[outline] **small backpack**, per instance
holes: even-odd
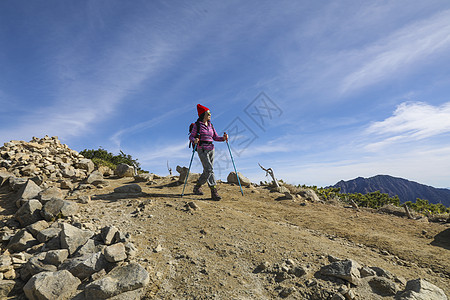
[[[191,123],[189,127],[189,135],[190,135],[193,129],[194,125],[196,125],[197,129],[196,139],[197,138],[201,139],[200,138],[200,125],[198,119],[195,123]],[[193,143],[190,140],[189,145],[189,149]]]

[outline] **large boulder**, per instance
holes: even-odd
[[[400,295],[399,300],[432,300],[437,299],[442,300],[446,300],[448,299],[443,290],[436,286],[423,279],[419,279],[411,280],[407,282],[404,292]]]
[[[19,209],[14,216],[15,216],[16,221],[17,219],[23,228],[24,227],[32,224],[42,219],[40,213],[41,207],[42,209],[42,205],[38,200],[34,199],[33,199],[26,201]]]
[[[78,204],[75,202],[67,200],[56,199],[52,199],[45,204],[43,208],[41,213],[46,221],[52,221],[60,217],[67,217],[72,216],[78,213]]]
[[[0,299],[7,299],[7,297],[15,287],[16,283],[14,280],[0,280]]]
[[[77,164],[76,163],[76,168],[85,170],[89,174],[94,171],[95,166],[91,159],[87,159],[86,158],[84,159],[79,160]]]
[[[176,169],[178,173],[180,173],[178,181],[180,183],[184,183],[186,179],[186,176],[189,174],[188,180],[191,182],[196,182],[200,178],[201,174],[197,173],[192,173],[192,172],[189,173],[189,170],[187,167],[183,167],[177,166]]]
[[[115,268],[106,276],[87,285],[85,289],[85,295],[87,299],[107,299],[126,292],[136,290],[145,286],[150,282],[149,273],[140,265],[136,263],[132,263],[125,266],[119,266]]]
[[[55,265],[49,264],[45,261],[46,254],[47,253],[43,252],[37,254],[30,258],[26,264],[21,268],[20,275],[22,280],[27,281],[33,276],[42,272],[53,272],[57,271],[57,267]]]
[[[61,300],[70,299],[75,293],[81,281],[66,270],[63,270],[55,272],[44,272],[34,275],[26,284],[23,289],[28,299],[33,300],[52,300],[57,299]]]
[[[90,174],[86,180],[86,183],[96,185],[104,183],[104,178],[102,173],[98,170],[96,170]]]
[[[238,171],[239,180],[241,185],[244,186],[249,186],[251,185],[251,181],[246,177],[244,176],[239,172]],[[228,176],[227,177],[227,181],[228,183],[239,184],[238,179],[235,172],[230,172]]]
[[[24,229],[22,229],[13,236],[9,242],[6,248],[12,252],[20,252],[38,244],[38,242],[29,232]]]
[[[41,191],[42,189],[38,186],[37,186],[35,182],[31,180],[27,180],[25,184],[19,190],[17,195],[18,199],[27,199],[25,200],[36,198]]]
[[[54,199],[63,199],[64,197],[63,193],[61,189],[56,187],[50,187],[43,190],[39,193],[38,198],[41,202],[45,204],[47,202]]]
[[[63,262],[59,267],[60,270],[67,270],[73,274],[76,277],[82,280],[86,279],[93,274],[103,269],[106,269],[109,265],[104,256],[101,252],[96,252],[98,253],[89,254],[79,257],[69,259]]]
[[[363,268],[356,262],[350,259],[334,262],[332,264],[322,267],[319,274],[326,276],[334,277],[338,278],[343,279],[357,286],[361,277],[359,269]]]
[[[134,177],[135,173],[134,167],[126,164],[118,164],[114,172],[115,174],[116,175],[121,178],[124,177]]]
[[[70,256],[74,253],[84,245],[94,234],[92,231],[79,229],[69,224],[65,223],[58,224],[62,230],[60,236],[61,247],[64,249],[68,249]]]
[[[137,184],[128,184],[130,185],[126,185],[118,187],[114,189],[114,193],[125,194],[133,194],[140,193],[142,192],[142,188]]]

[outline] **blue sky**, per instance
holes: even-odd
[[[138,159],[143,169],[162,175],[168,174],[167,166],[188,165],[191,154],[187,140],[187,127],[197,119],[196,104],[200,103],[210,108],[214,126],[220,135],[226,129],[230,136],[230,144],[238,170],[255,182],[267,179],[258,164],[273,168],[276,176],[290,183],[326,186],[341,180],[385,174],[404,178],[437,187],[450,187],[450,2],[446,0],[414,1],[214,1],[85,1],[81,0],[11,1],[0,1],[0,141],[29,140],[33,137],[56,136],[74,150],[103,148],[115,154],[121,150]],[[216,176],[224,180],[233,168],[226,143],[216,143]],[[201,172],[201,165],[195,159],[192,171]]]

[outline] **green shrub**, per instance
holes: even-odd
[[[96,166],[106,166],[114,170],[119,164],[123,163],[135,167],[139,173],[147,172],[140,168],[140,163],[137,162],[137,159],[133,159],[131,155],[127,155],[122,151],[120,151],[119,155],[114,155],[111,153],[100,147],[100,148],[96,150],[92,149],[90,150],[86,149],[80,152],[80,154],[87,158],[91,159]]]

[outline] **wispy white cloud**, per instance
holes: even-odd
[[[413,69],[427,62],[427,60],[434,61],[438,55],[444,53],[446,54],[450,48],[450,24],[448,21],[450,18],[450,9],[436,14],[424,20],[417,21],[402,28],[387,37],[380,40],[365,49],[345,54],[355,59],[361,63],[358,67],[343,78],[340,88],[341,93],[346,93],[398,76],[398,73]]]
[[[382,121],[373,123],[366,129],[365,133],[369,135],[371,139],[378,139],[378,141],[368,144],[365,148],[370,151],[375,151],[393,143],[408,142],[420,140],[433,137],[441,134],[450,133],[450,101],[439,106],[433,106],[429,104],[420,102],[407,102],[399,105],[394,112],[392,116]]]

